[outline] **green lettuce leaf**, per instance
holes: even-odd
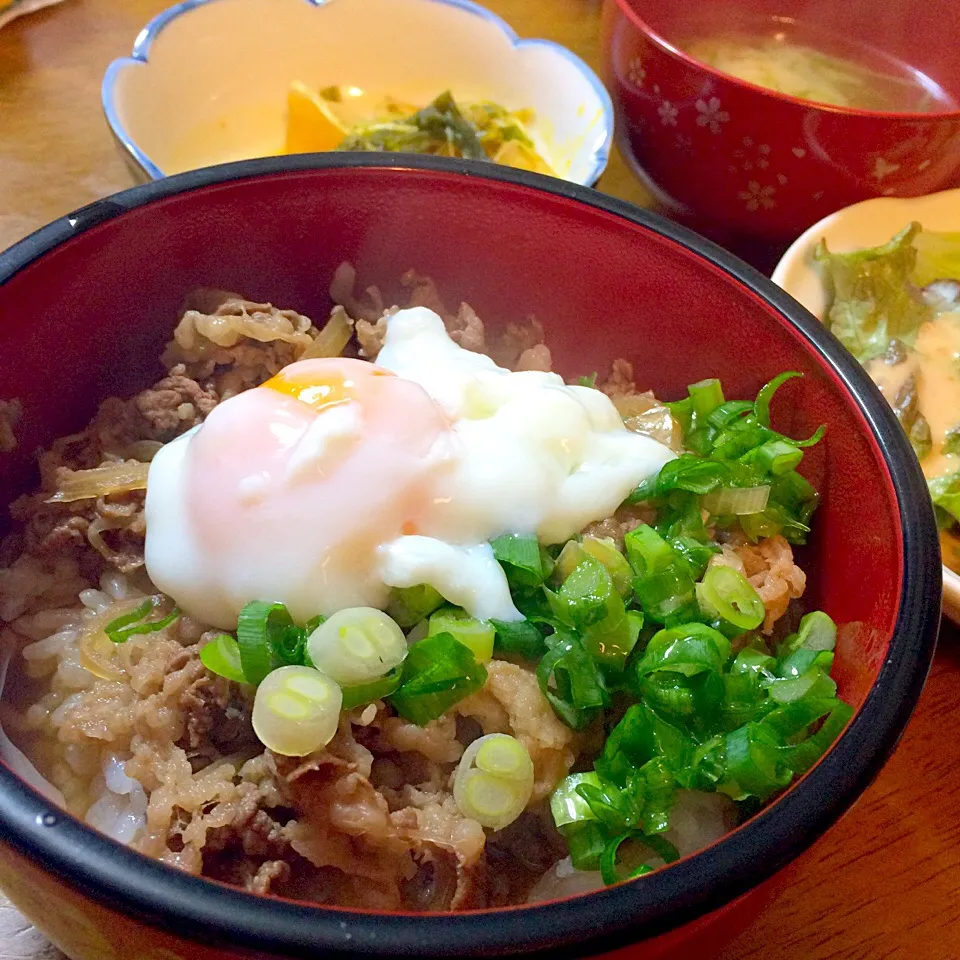
[[[941,526],[948,527],[954,522],[960,522],[960,470],[956,472],[929,480],[928,485],[938,516]]]
[[[884,245],[842,254],[830,253],[824,240],[820,242],[814,254],[815,261],[820,264],[832,300],[824,323],[861,363],[883,354],[893,339],[912,345],[921,324],[932,317],[933,309],[923,301],[914,283],[914,272],[918,255],[913,241],[920,231],[920,224],[912,223]]]
[[[948,279],[960,280],[960,232],[942,233],[921,231],[913,238],[913,244],[917,251],[917,256],[913,278],[914,282],[921,287],[937,280]]]

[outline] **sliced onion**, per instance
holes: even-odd
[[[340,356],[347,345],[353,333],[353,324],[343,306],[337,305],[333,309],[327,323],[299,359],[327,358]]]
[[[57,471],[57,491],[46,501],[50,503],[66,503],[86,499],[91,499],[112,494],[146,489],[149,469],[149,464],[134,460],[125,460],[90,469],[74,471],[64,467]]]
[[[144,596],[136,596],[122,601],[115,601],[104,606],[98,605],[96,616],[86,621],[78,645],[80,663],[88,672],[101,679],[116,681],[122,681],[127,673],[121,646],[111,641],[104,631],[105,626],[117,617],[132,612],[143,602]],[[97,594],[104,596],[98,591],[88,591]]]
[[[164,445],[161,441],[147,440],[138,440],[129,445],[125,451],[127,458],[146,463],[151,462],[155,456]]]
[[[713,491],[703,496],[701,503],[702,507],[714,516],[748,515],[762,512],[766,508],[769,497],[770,489],[769,484],[745,488],[724,488]]]

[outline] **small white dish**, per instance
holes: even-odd
[[[388,96],[423,105],[448,88],[460,100],[490,100],[510,109],[532,108],[535,114],[530,132],[561,178],[592,186],[607,165],[613,134],[613,107],[602,83],[586,64],[567,49],[547,40],[521,40],[502,19],[470,0],[184,0],[153,19],[138,36],[131,56],[111,63],[102,85],[103,107],[111,129],[139,175],[154,179],[201,166],[282,152],[288,85],[295,79],[315,88],[337,85],[355,88],[376,101]]]
[[[929,231],[960,231],[960,189],[953,189],[917,198],[874,198],[845,208],[820,221],[802,234],[790,247],[776,266],[771,279],[822,321],[828,306],[826,293],[813,259],[813,253],[820,240],[824,238],[832,251],[843,252],[884,243],[911,222],[916,221]],[[943,610],[953,620],[960,624],[960,576],[949,568],[943,567]]]

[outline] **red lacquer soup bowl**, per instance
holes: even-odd
[[[616,106],[620,145],[638,172],[674,216],[723,238],[749,236],[787,242],[819,219],[851,203],[877,196],[917,196],[944,188],[960,174],[960,59],[946,39],[960,32],[960,5],[953,2],[847,0],[842,3],[790,0],[605,0],[603,49],[604,77]],[[922,73],[927,91],[927,112],[908,112],[914,101],[889,103],[904,112],[828,106],[780,94],[721,72],[683,52],[689,42],[733,33],[781,38],[848,59],[853,57],[878,72],[902,78]]]
[[[5,504],[35,483],[33,450],[79,428],[105,396],[130,392],[156,378],[157,358],[185,292],[200,285],[232,289],[318,317],[331,307],[324,290],[337,264],[349,259],[364,277],[397,278],[411,266],[433,277],[448,297],[465,299],[490,323],[536,314],[565,375],[602,371],[614,356],[633,360],[640,383],[671,399],[699,378],[720,376],[729,397],[753,396],[761,384],[785,369],[804,372],[779,407],[781,428],[805,435],[826,422],[828,435],[804,462],[824,498],[803,563],[810,576],[809,604],[824,608],[841,625],[836,672],[841,694],[858,710],[845,732],[821,762],[766,809],[715,845],[652,875],[592,894],[532,907],[425,916],[348,911],[250,895],[164,867],[105,838],[54,807],[0,765],[0,884],[17,906],[75,960],[142,960],[378,956],[597,955],[621,950],[635,958],[687,957],[696,944],[717,944],[743,923],[751,898],[850,807],[892,750],[919,695],[932,655],[940,607],[940,560],[933,514],[920,470],[887,404],[861,369],[812,317],[760,275],[693,233],[590,190],[505,168],[437,159],[344,154],[255,161],[198,171],[130,190],[57,221],[0,256],[0,383],[3,397],[18,397],[24,406],[18,448],[4,459],[0,489]]]

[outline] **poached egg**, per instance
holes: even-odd
[[[376,363],[343,358],[302,360],[289,365],[264,384],[220,403],[201,425],[163,447],[151,462],[146,499],[146,566],[153,583],[190,614],[214,626],[232,631],[244,605],[253,600],[282,601],[297,622],[356,606],[385,607],[391,588],[426,584],[479,619],[522,620],[488,541],[506,533],[533,534],[545,545],[565,542],[591,522],[610,516],[638,483],[655,474],[675,455],[662,443],[627,430],[609,397],[594,388],[566,385],[558,374],[500,369],[489,357],[463,349],[449,338],[441,317],[423,307],[394,313]]]

